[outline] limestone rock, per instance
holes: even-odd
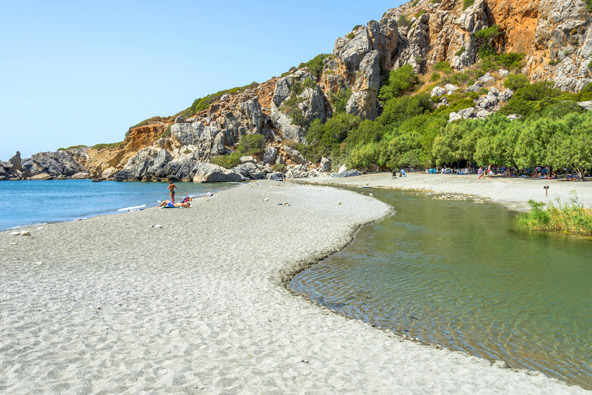
[[[329,159],[324,157],[321,160],[320,165],[320,169],[324,172],[329,172],[331,169],[331,163]]]
[[[256,164],[251,162],[247,162],[233,168],[232,171],[241,175],[245,178],[254,180],[261,179],[266,179],[265,175],[262,171]]]
[[[584,109],[588,111],[592,110],[592,101],[584,101],[576,103]]]
[[[35,175],[31,177],[31,180],[49,180],[53,178],[50,174],[46,173],[42,173]]]
[[[290,160],[298,164],[302,164],[306,163],[306,161],[302,155],[298,150],[291,148],[287,146],[284,146],[284,151],[285,149],[286,154]]]
[[[193,182],[201,183],[216,182],[234,182],[243,181],[247,179],[239,174],[230,170],[224,168],[220,166],[209,163],[202,162],[198,162],[194,168],[194,173]]]
[[[75,179],[89,179],[90,177],[90,173],[86,172],[80,172],[75,174],[70,178]]]
[[[273,147],[266,147],[264,151],[263,162],[269,164],[274,164],[276,160],[277,156],[277,149]]]
[[[440,96],[445,95],[447,91],[444,88],[437,86],[433,88],[431,92],[431,97]]]

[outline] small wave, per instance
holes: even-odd
[[[128,207],[119,209],[117,210],[118,212],[127,211],[138,211],[146,207],[146,204],[144,204],[144,205]]]

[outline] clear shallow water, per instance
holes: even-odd
[[[106,181],[94,183],[89,180],[51,180],[41,181],[28,180],[24,181],[0,181],[0,230],[40,223],[61,222],[99,215],[118,213],[121,209],[140,206],[155,207],[160,201],[169,199],[169,194],[167,189],[168,183],[114,182]],[[198,196],[210,192],[214,192],[233,186],[228,183],[209,184],[175,183],[178,188],[175,196],[178,201],[187,196]]]
[[[363,228],[353,243],[343,250],[296,276],[290,284],[291,288],[342,314],[455,350],[460,350],[491,360],[504,360],[511,366],[531,369],[592,390],[592,241],[559,236],[530,233],[514,228],[516,214],[498,205],[448,201],[435,201],[428,197],[407,192],[371,190],[375,197],[394,206],[397,211],[396,215],[380,223]]]

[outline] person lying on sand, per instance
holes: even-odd
[[[176,202],[176,203],[171,201],[165,200],[158,206],[158,208],[165,207],[186,208],[190,207],[190,203],[188,202],[183,203],[181,202]]]

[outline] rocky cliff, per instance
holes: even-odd
[[[78,148],[52,153],[41,153],[21,162],[20,156],[9,162],[0,162],[0,179],[71,177],[75,175],[120,180],[158,180],[171,177],[183,180],[235,180],[278,176],[277,170],[287,170],[287,177],[311,176],[330,170],[331,165],[325,158],[320,167],[306,162],[294,147],[304,142],[308,126],[316,119],[327,120],[335,111],[335,97],[340,94],[347,100],[344,111],[372,120],[382,112],[377,95],[390,70],[410,64],[418,75],[429,76],[437,63],[448,62],[455,72],[470,69],[479,61],[480,48],[486,45],[497,53],[520,53],[523,58],[520,71],[532,81],[552,80],[556,87],[566,91],[578,91],[592,81],[592,17],[582,0],[415,0],[397,8],[388,10],[381,18],[356,27],[343,37],[336,38],[333,54],[319,57],[282,75],[240,91],[222,95],[212,102],[207,109],[175,117],[161,118],[131,129],[119,147],[98,149]],[[471,88],[475,91],[486,87],[473,108],[451,115],[451,119],[483,117],[500,108],[513,93],[502,90],[498,79],[507,75],[504,69],[499,74],[482,76]],[[203,166],[214,157],[231,154],[244,135],[258,134],[265,137],[266,147],[258,156],[241,159],[242,164],[227,170],[213,165]],[[459,87],[447,86],[432,89],[432,97],[453,93]],[[495,33],[486,38],[478,33],[489,28]],[[438,105],[448,105],[445,96]]]

